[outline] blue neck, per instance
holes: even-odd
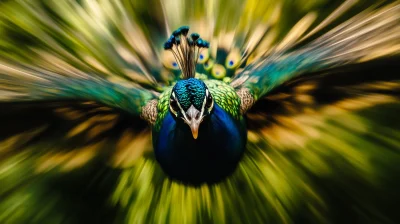
[[[200,126],[198,139],[194,139],[188,126],[180,119],[175,120],[169,112],[163,122],[159,133],[153,133],[153,141],[156,158],[166,173],[173,178],[186,182],[197,183],[218,181],[233,172],[244,151],[246,142],[246,131],[244,122],[235,120],[221,108],[215,104],[211,115],[206,118]]]

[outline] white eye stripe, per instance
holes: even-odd
[[[170,100],[169,107],[172,112],[175,116],[177,116],[177,112],[171,105],[171,100],[173,100],[177,103],[178,107],[180,107],[179,104],[179,103],[176,99],[175,93],[173,91],[171,95],[172,97]]]
[[[201,112],[201,114],[203,114],[207,103],[208,98],[210,97],[210,93],[208,89],[206,89],[206,96],[203,101]],[[209,113],[213,107],[214,102],[212,100],[211,105],[208,109],[207,107],[207,110]]]
[[[177,100],[177,104],[181,111],[181,112],[185,118],[187,118],[186,115],[185,111],[183,109],[178,101]]]
[[[204,98],[201,110],[201,115],[203,115],[204,111],[204,110],[208,96],[207,95],[208,93],[206,89],[206,97]]]
[[[172,92],[171,96],[174,98],[173,101],[174,99],[176,103],[184,117],[187,118],[185,112],[181,106],[179,102],[176,98],[175,92]],[[171,107],[171,104],[169,104],[170,107],[172,112],[175,114],[176,117],[178,113]]]

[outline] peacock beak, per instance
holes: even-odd
[[[191,131],[194,139],[197,139],[198,135],[199,124],[195,123],[194,123],[190,125]]]
[[[187,111],[184,119],[185,123],[189,125],[190,128],[194,139],[197,139],[198,137],[198,132],[201,121],[202,123],[203,117],[200,111],[196,109],[192,104],[191,106]]]

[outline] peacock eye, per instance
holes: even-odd
[[[177,115],[177,113],[179,110],[178,105],[176,100],[172,98],[170,98],[170,108],[172,112],[176,115]]]
[[[213,104],[213,100],[211,94],[208,93],[208,91],[207,91],[207,95],[206,106],[205,104],[206,108],[210,109],[211,107],[212,109]]]

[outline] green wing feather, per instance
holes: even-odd
[[[160,94],[157,105],[157,117],[156,122],[153,128],[156,130],[154,131],[159,131],[161,127],[163,119],[164,119],[167,114],[169,110],[169,102],[172,90],[172,87],[168,88],[164,91],[164,92]]]
[[[120,109],[132,114],[139,116],[144,105],[150,100],[156,98],[156,94],[135,84],[128,83],[115,83],[93,75],[85,75],[84,77],[74,76],[74,74],[68,74],[62,75],[53,73],[46,71],[39,72],[33,68],[28,69],[21,65],[15,65],[2,62],[0,69],[0,89],[2,92],[0,102],[21,102],[44,101],[60,101],[64,100],[91,101],[95,101],[102,104]]]
[[[240,119],[240,99],[233,87],[221,81],[215,80],[204,80],[205,83],[209,89],[213,97],[213,98],[218,105],[234,118],[238,120]]]

